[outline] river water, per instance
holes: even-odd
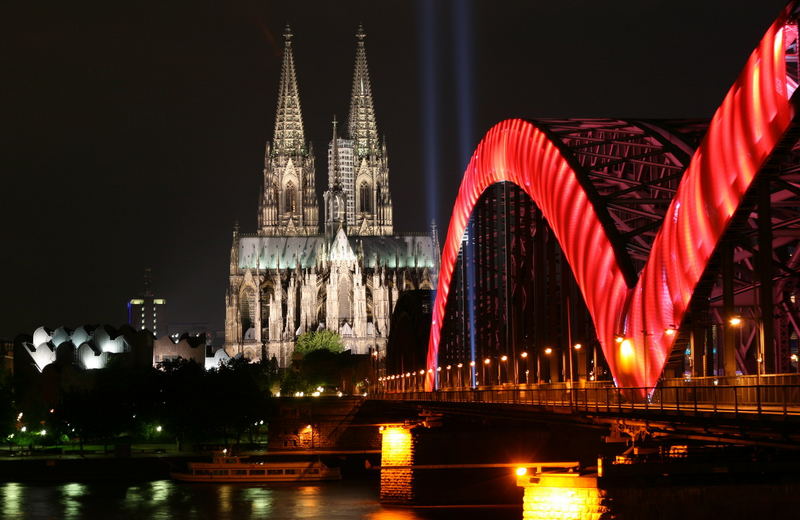
[[[427,520],[453,518],[472,520],[487,518],[501,520],[522,518],[521,509],[514,508],[446,509],[407,509],[383,507],[378,502],[377,483],[361,480],[319,483],[308,485],[189,484],[164,480],[150,482],[89,484],[73,483],[46,485],[14,483],[0,483],[0,520],[23,519],[86,519],[90,520],[125,519],[147,520],[170,519],[270,519],[312,519]]]

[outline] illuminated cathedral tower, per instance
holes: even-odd
[[[258,220],[260,232],[266,235],[313,235],[318,233],[318,205],[315,188],[315,170],[313,148],[305,139],[303,121],[292,49],[292,32],[287,24],[284,34],[285,44],[279,89],[273,141],[266,144],[263,177],[263,183]]]
[[[356,34],[357,42],[349,118],[348,139],[340,139],[336,135],[330,143],[328,151],[329,169],[329,191],[334,190],[337,180],[345,196],[346,230],[350,235],[389,235],[393,234],[392,215],[392,203],[389,185],[388,157],[384,140],[379,138],[364,42],[366,34],[360,25]],[[333,222],[334,217],[326,205],[326,232],[337,227]]]
[[[339,137],[336,119],[328,149],[328,182],[324,197],[324,228],[319,228],[313,152],[305,137],[292,50],[292,35],[287,26],[273,141],[266,148],[257,233],[240,233],[238,227],[234,229],[230,255],[229,284],[226,296],[225,349],[230,356],[240,355],[252,360],[275,357],[282,368],[290,364],[297,336],[306,332],[325,329],[336,331],[352,354],[378,354],[379,359],[384,356],[393,308],[403,290],[432,289],[438,271],[438,246],[434,237],[425,233],[394,234],[386,146],[378,133],[364,45],[365,33],[360,26],[356,34],[356,57],[347,137]]]

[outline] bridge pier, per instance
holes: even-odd
[[[539,473],[519,475],[516,484],[524,490],[523,501],[523,520],[562,520],[587,519],[598,520],[606,517],[609,512],[609,500],[606,496],[606,492],[598,487],[598,478],[596,474],[588,475],[582,475],[576,472],[568,473]]]
[[[380,502],[390,504],[409,505],[414,503],[413,473],[415,440],[412,430],[416,425],[402,424],[387,424],[380,427],[381,439]]]

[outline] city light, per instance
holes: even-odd
[[[520,355],[520,357],[524,359],[528,357],[528,353],[525,351],[523,351]]]
[[[616,343],[620,344],[625,340],[624,336],[620,335],[616,335],[614,339]]]
[[[550,355],[552,352],[552,348],[548,347],[544,349],[544,353],[547,355]]]
[[[677,331],[675,327],[671,325],[669,327],[665,329],[664,333],[668,336],[673,336],[675,335]]]
[[[528,468],[520,466],[522,467],[517,467],[515,472],[517,476],[523,476],[527,474],[527,469]]]
[[[582,346],[580,343],[576,343],[573,348],[576,350],[581,350]]]
[[[156,425],[156,431],[160,433],[161,431],[162,433],[162,426],[158,425],[157,427]]]
[[[506,355],[502,355],[504,356],[501,356],[500,360],[504,362],[508,360],[508,357]]]
[[[738,316],[734,316],[729,319],[729,324],[733,326],[738,326],[742,323],[742,319]]]
[[[487,365],[489,365],[491,362],[490,358],[485,358],[484,360],[484,364]]]
[[[633,357],[634,353],[633,346],[631,340],[626,339],[621,343],[620,352],[621,355],[624,359]]]

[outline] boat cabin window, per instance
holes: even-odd
[[[283,470],[281,469],[271,469],[267,470],[267,472],[268,475],[281,475],[283,474]]]
[[[262,470],[250,470],[250,475],[264,475],[266,471]]]

